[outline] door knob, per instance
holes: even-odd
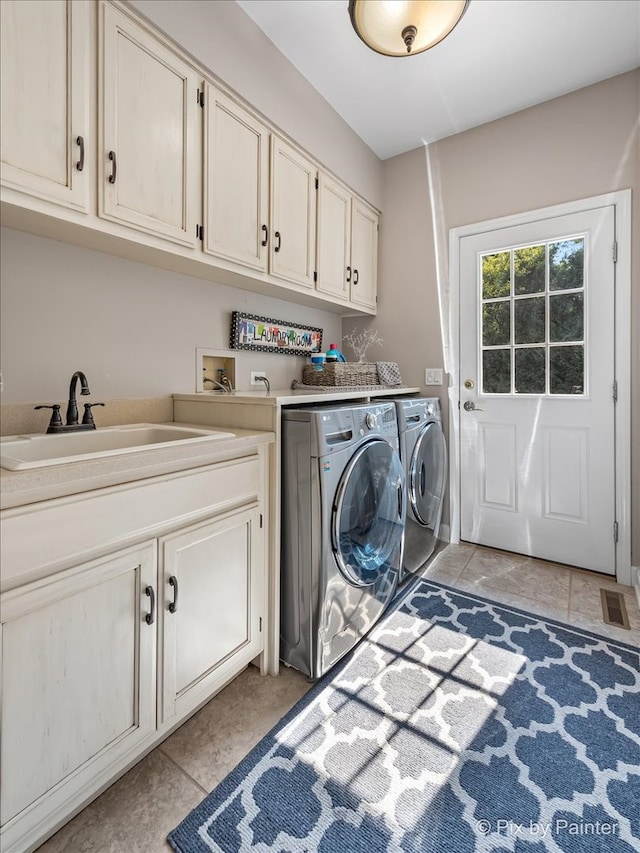
[[[463,408],[468,412],[477,411],[483,411],[483,410],[476,407],[474,402],[472,400],[468,400],[463,404]]]

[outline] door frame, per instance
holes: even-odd
[[[448,329],[450,351],[453,355],[449,376],[449,455],[450,461],[449,484],[450,543],[459,543],[461,526],[460,499],[461,494],[459,389],[460,303],[460,262],[461,240],[466,237],[606,206],[613,205],[617,248],[617,260],[614,271],[615,291],[615,341],[614,359],[617,384],[617,398],[615,414],[615,515],[618,525],[618,539],[616,545],[616,579],[620,584],[631,585],[631,409],[630,401],[631,383],[631,190],[628,189],[449,229],[449,257],[450,283]]]

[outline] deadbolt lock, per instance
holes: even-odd
[[[468,390],[469,390],[473,389],[475,384],[473,380],[469,379],[466,379],[464,383],[464,387]]]

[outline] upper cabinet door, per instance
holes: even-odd
[[[101,216],[185,245],[195,245],[199,198],[196,173],[197,77],[195,71],[127,15],[110,5],[104,3],[101,7],[102,51],[101,79],[103,108],[101,145],[99,151],[99,212]]]
[[[316,215],[316,187],[317,167],[278,137],[272,134],[271,165],[271,223],[270,246],[270,273],[275,277],[310,288],[314,288]]]
[[[240,106],[210,85],[206,84],[205,117],[205,214],[204,251],[266,273],[268,254],[269,133],[265,127]]]
[[[89,49],[90,42],[88,5],[82,0],[2,0],[1,6],[1,85],[0,104],[1,114],[2,186],[86,212],[88,208],[88,176],[83,153],[90,141],[88,137]]]
[[[352,276],[351,289],[351,300],[354,304],[376,309],[377,283],[378,225],[380,216],[372,209],[354,198],[352,204],[351,245]]]
[[[352,280],[351,255],[351,194],[347,188],[321,173],[319,179],[317,217],[317,280],[316,289],[320,292],[348,301],[350,297],[350,285]]]

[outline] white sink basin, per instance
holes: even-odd
[[[35,468],[118,455],[170,445],[174,446],[233,437],[233,433],[179,426],[143,423],[131,425],[108,427],[85,432],[44,435],[26,435],[12,436],[0,439],[0,467],[11,470]]]

